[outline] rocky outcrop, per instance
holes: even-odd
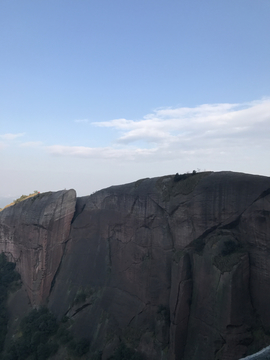
[[[16,262],[18,271],[20,272],[22,280],[27,289],[29,298],[33,306],[37,306],[45,302],[49,295],[51,286],[53,280],[62,258],[64,247],[69,235],[71,222],[74,214],[76,202],[76,194],[73,189],[68,191],[61,191],[54,193],[42,193],[7,208],[0,213],[0,251],[4,251],[8,256],[9,260]]]
[[[72,330],[77,337],[86,337],[91,340],[90,357],[102,350],[102,360],[107,360],[121,341],[142,353],[146,359],[195,360],[236,360],[267,345],[270,322],[270,264],[269,260],[270,242],[270,178],[227,172],[215,173],[199,173],[175,181],[173,176],[140,180],[134,183],[104,189],[90,196],[77,199],[76,212],[70,211],[69,222],[73,216],[69,236],[67,224],[65,236],[58,242],[60,250],[53,271],[47,270],[49,262],[43,262],[43,284],[40,280],[38,291],[33,291],[35,267],[33,261],[23,267],[19,249],[23,247],[16,239],[3,249],[17,259],[21,273],[25,272],[23,279],[31,289],[30,294],[41,294],[38,300],[48,298],[48,306],[60,319],[65,315],[72,320]],[[20,225],[22,220],[16,222],[17,232],[23,235],[24,248],[32,249],[26,235],[28,230]],[[0,214],[2,230],[7,222],[5,212]],[[1,247],[8,242],[1,234]],[[35,225],[29,221],[29,228]],[[18,212],[14,206],[14,214]],[[28,206],[27,212],[32,212]]]

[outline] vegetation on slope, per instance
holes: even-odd
[[[180,174],[176,173],[174,177],[174,181],[176,182],[184,180],[188,178],[197,174],[196,170],[193,170],[192,173],[188,173]]]
[[[46,307],[42,307],[39,309],[34,309],[21,321],[19,331],[12,342],[6,346],[7,350],[2,358],[4,360],[45,360],[56,354],[61,347],[67,351],[71,359],[80,357],[88,352],[89,348],[89,342],[87,339],[75,340],[68,329],[68,324],[65,318],[60,324],[55,317]]]
[[[40,193],[36,190],[34,192],[29,194],[30,195],[21,195],[21,197],[17,199],[16,199],[11,203],[7,205],[2,209],[1,207],[0,210],[0,211],[4,210],[4,209],[19,203],[20,202],[37,195]]]
[[[121,343],[114,353],[109,359],[110,360],[142,360],[144,359],[143,355],[130,348],[129,348],[123,343]]]
[[[18,286],[18,282],[20,282],[20,275],[14,270],[17,264],[8,262],[6,257],[4,253],[1,253],[0,256],[0,353],[2,352],[4,345],[7,329],[8,318],[7,311],[7,307],[6,305],[9,291],[15,288],[14,287]]]
[[[12,338],[14,338],[10,343],[5,344],[8,322],[8,315],[7,306],[8,294],[12,291],[17,290],[21,283],[20,277],[19,273],[15,271],[16,264],[8,261],[5,254],[1,252],[0,257],[0,360],[22,360],[26,359],[33,360],[44,360],[56,353],[60,347],[65,348],[71,358],[77,358],[87,353],[89,349],[89,342],[87,339],[75,340],[68,329],[69,325],[66,317],[59,323],[54,316],[48,309],[44,307],[32,310],[27,316],[23,318],[20,324],[18,333]]]

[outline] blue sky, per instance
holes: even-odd
[[[233,1],[205,0],[105,0],[101,1],[83,0],[8,0],[0,2],[0,158],[1,176],[0,197],[12,198],[37,190],[42,191],[75,188],[80,197],[104,187],[136,180],[140,178],[191,171],[195,169],[240,171],[270,176],[270,146],[268,141],[270,126],[270,0],[237,0]]]

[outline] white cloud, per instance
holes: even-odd
[[[57,145],[48,147],[49,152],[56,155],[81,157],[130,160],[149,159],[147,160],[178,159],[184,157],[219,156],[229,154],[233,157],[234,153],[240,151],[244,152],[252,147],[262,148],[266,151],[270,151],[269,139],[270,127],[270,98],[260,100],[242,104],[205,104],[192,108],[183,107],[175,108],[160,108],[138,120],[131,120],[122,118],[104,122],[96,122],[92,124],[104,128],[110,127],[119,131],[119,135],[112,146],[97,148],[78,146],[65,146]]]
[[[13,140],[19,137],[21,137],[25,135],[25,133],[18,133],[16,134],[8,133],[6,134],[0,135],[0,137],[1,139],[9,141],[9,140]]]
[[[40,147],[42,144],[42,142],[38,141],[32,141],[30,142],[21,143],[20,146],[23,147],[29,147],[34,148],[32,147],[36,148],[34,147]]]
[[[47,147],[47,149],[52,155],[63,156],[71,156],[88,158],[97,159],[115,159],[124,158],[128,160],[136,159],[134,158],[139,155],[142,156],[147,156],[154,153],[158,149],[128,149],[108,147],[98,148],[93,148],[81,146],[67,146],[55,145]]]
[[[77,119],[75,120],[74,121],[74,122],[79,123],[87,123],[90,121],[87,119]]]

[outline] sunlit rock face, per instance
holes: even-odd
[[[37,306],[45,302],[50,292],[51,284],[62,258],[64,246],[68,238],[72,218],[74,214],[76,202],[76,194],[74,190],[45,193],[37,195],[13,206],[10,206],[0,213],[0,251],[4,251],[8,256],[9,260],[15,261],[17,265],[17,270],[21,273],[22,280],[27,289],[29,298],[33,306]]]
[[[93,356],[102,350],[102,360],[108,359],[121,342],[141,353],[149,360],[235,360],[259,350],[267,343],[270,320],[270,263],[269,259],[270,243],[270,178],[230,172],[208,173],[193,174],[176,182],[172,176],[140,180],[134,183],[107,188],[92,195],[77,199],[75,214],[73,201],[65,223],[53,226],[54,232],[63,236],[57,243],[61,249],[57,258],[57,272],[48,268],[49,260],[43,263],[43,281],[36,292],[39,300],[47,298],[49,307],[60,319],[65,315],[72,319],[72,330],[77,337],[86,337],[91,340],[90,352]],[[8,216],[1,214],[1,247],[17,260],[28,287],[33,289],[35,269],[36,261],[28,262],[23,268],[19,249],[31,247],[35,237],[32,230],[28,233],[20,221],[15,226],[22,235],[23,241],[14,243],[4,233]],[[66,230],[65,235],[59,230],[61,226]],[[36,227],[29,221],[29,229]],[[21,211],[14,208],[14,214]],[[7,246],[13,247],[13,253]],[[32,213],[31,207],[26,211]]]

